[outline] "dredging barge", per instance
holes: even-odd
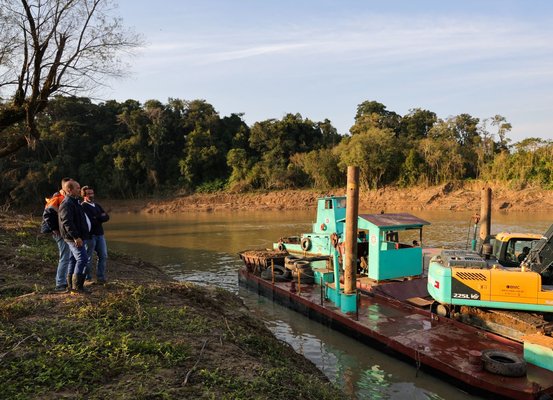
[[[436,303],[428,293],[427,264],[441,254],[439,250],[423,249],[422,228],[430,223],[409,214],[356,214],[355,230],[357,251],[355,289],[354,293],[345,293],[347,273],[343,269],[349,256],[346,252],[346,197],[329,196],[318,200],[317,217],[312,232],[296,237],[281,238],[271,249],[246,250],[239,253],[244,265],[239,272],[240,284],[291,309],[413,364],[418,368],[424,368],[470,392],[495,397],[544,400],[553,398],[553,340],[551,336],[551,325],[544,324],[517,340],[469,325],[459,320],[436,312]]]

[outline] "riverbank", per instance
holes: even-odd
[[[223,290],[175,282],[156,266],[124,255],[110,253],[108,284],[91,286],[92,295],[53,293],[57,249],[50,236],[38,234],[38,222],[28,217],[0,214],[0,364],[1,398],[18,399],[41,398],[185,399],[335,399],[343,396],[312,363],[296,353],[290,346],[276,339],[260,320],[253,317],[238,297]]]
[[[487,184],[480,182],[468,182],[464,183],[452,183],[428,187],[404,188],[391,187],[375,190],[360,190],[360,210],[374,212],[412,211],[423,210],[480,211],[480,192],[485,185],[489,185],[493,191],[492,208],[497,211],[517,212],[538,211],[553,211],[553,191],[530,187],[513,189],[500,184]],[[197,194],[161,199],[148,199],[108,201],[105,202],[113,212],[175,213],[188,212],[213,212],[225,210],[284,210],[315,209],[317,198],[328,194],[341,195],[345,194],[345,187],[326,192],[310,190],[287,190],[260,192],[236,193],[222,192],[206,194]]]

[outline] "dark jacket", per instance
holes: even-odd
[[[58,214],[59,207],[65,196],[60,192],[55,192],[51,198],[47,198],[45,208],[43,213],[43,217],[41,227],[41,233],[49,233],[55,231],[59,231],[59,227]]]
[[[61,237],[67,242],[73,242],[75,239],[80,238],[84,240],[90,239],[90,234],[84,211],[77,199],[67,196],[66,196],[59,208],[59,224]]]
[[[103,223],[109,221],[109,216],[98,203],[91,204],[83,201],[81,205],[91,222],[91,227],[90,234],[98,236],[100,235],[104,235]]]

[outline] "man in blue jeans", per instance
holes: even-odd
[[[93,256],[94,252],[97,254],[98,260],[96,272],[97,283],[102,284],[106,283],[106,275],[105,275],[107,259],[107,247],[104,235],[103,223],[109,221],[109,216],[99,204],[94,201],[95,197],[94,190],[91,186],[83,186],[81,190],[81,195],[83,198],[81,205],[85,212],[91,223],[91,231],[90,229],[91,238],[85,242],[89,259],[87,269],[86,280],[91,280],[93,273]]]
[[[88,262],[88,255],[84,244],[90,237],[90,223],[83,209],[79,204],[80,184],[74,180],[65,183],[63,188],[66,194],[65,198],[60,205],[58,214],[60,231],[61,236],[68,245],[71,252],[71,257],[68,272],[72,279],[73,291],[81,293],[90,293],[84,287],[85,275]]]
[[[67,277],[68,268],[70,260],[71,253],[67,244],[61,236],[59,230],[58,213],[59,207],[65,196],[65,193],[63,189],[65,182],[71,181],[71,178],[63,178],[61,182],[62,189],[57,192],[50,198],[46,198],[46,205],[43,214],[43,219],[41,227],[41,233],[51,233],[58,247],[59,253],[59,258],[56,275],[56,284],[55,291],[60,292],[68,290],[69,292],[71,289],[71,277]]]

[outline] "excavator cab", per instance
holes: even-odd
[[[496,235],[489,236],[484,240],[479,253],[487,259],[489,264],[494,264],[499,263],[501,266],[509,268],[518,268],[530,251],[543,236],[538,234],[501,232]]]

